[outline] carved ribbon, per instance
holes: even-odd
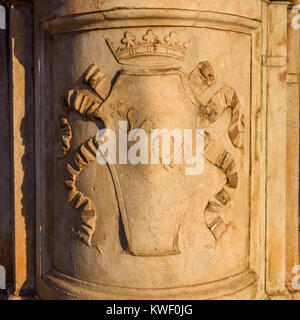
[[[234,146],[243,150],[243,135],[244,129],[243,116],[241,112],[240,102],[234,90],[228,87],[223,88],[215,94],[205,107],[200,101],[202,92],[216,82],[216,76],[209,62],[205,61],[198,64],[189,77],[189,82],[191,89],[199,103],[201,119],[211,124],[217,121],[221,115],[227,108],[231,108],[231,119],[228,129],[228,133],[231,141]],[[228,227],[221,216],[221,211],[229,202],[238,186],[238,174],[236,164],[231,154],[213,140],[209,133],[205,132],[205,149],[204,154],[206,159],[224,173],[226,178],[226,184],[220,191],[209,200],[205,210],[205,221],[207,226],[214,236],[216,241],[220,239]]]
[[[96,153],[98,148],[98,144],[94,137],[83,144],[73,156],[71,161],[67,166],[67,176],[65,180],[65,184],[69,188],[68,197],[68,201],[74,208],[80,212],[81,218],[81,224],[80,229],[76,232],[78,236],[83,242],[92,247],[92,239],[96,226],[96,209],[92,201],[84,196],[76,187],[76,180],[80,173],[93,162],[96,160]],[[94,121],[101,120],[100,111],[100,104],[80,90],[76,89],[69,91],[67,99],[68,108],[75,110],[82,115],[87,117]]]
[[[213,97],[205,107],[201,106],[201,110],[203,113],[204,118],[208,119],[210,124],[214,123],[228,107],[231,109],[231,118],[228,130],[228,133],[231,141],[234,146],[243,150],[243,143],[244,123],[243,114],[241,113],[241,109],[239,100],[234,90],[229,87],[225,87],[215,94]]]
[[[226,230],[226,225],[220,215],[221,210],[231,199],[235,190],[238,185],[238,175],[236,165],[234,160],[230,153],[220,147],[211,139],[207,138],[208,140],[205,151],[205,156],[208,161],[223,171],[226,177],[227,181],[225,186],[214,198],[209,201],[205,211],[205,220],[208,227],[213,234],[216,240],[218,240]],[[228,132],[231,141],[234,146],[243,150],[243,135],[244,129],[243,116],[241,112],[239,100],[236,94],[232,88],[226,87],[215,94],[214,96],[206,106],[204,117],[208,118],[210,123],[215,122],[227,107],[232,109],[230,122]]]
[[[81,224],[80,229],[76,232],[81,240],[85,243],[92,247],[92,237],[95,231],[96,223],[96,210],[94,205],[92,201],[86,197],[79,191],[77,189],[76,185],[76,181],[80,173],[93,162],[96,160],[96,155],[98,147],[98,143],[94,137],[83,144],[81,146],[69,163],[67,165],[67,173],[64,182],[68,189],[68,201],[74,208],[80,212],[81,220]]]
[[[200,99],[201,95],[205,89],[206,89],[212,85],[216,82],[216,76],[209,62],[208,61],[204,61],[199,63],[196,67],[191,73],[189,77],[189,84],[192,91],[198,102]]]
[[[90,138],[87,142],[83,143],[67,164],[67,173],[64,182],[68,189],[68,202],[80,213],[81,219],[80,229],[75,232],[81,240],[89,246],[93,247],[92,239],[96,226],[96,208],[92,201],[85,196],[77,189],[76,184],[77,179],[81,172],[96,160],[98,145],[96,138]],[[69,91],[66,99],[68,110],[74,110],[93,121],[97,121],[101,120],[101,104],[108,96],[110,89],[110,80],[104,72],[93,63],[88,70],[86,75],[85,80],[92,88],[96,94],[92,94],[87,91],[76,89]]]
[[[59,120],[60,135],[60,139],[61,139],[59,143],[60,147],[60,153],[59,158],[61,158],[65,157],[69,150],[72,137],[72,132],[71,127],[69,123],[67,118],[63,117],[62,116]]]
[[[87,71],[86,75],[85,80],[92,88],[101,99],[103,101],[106,99],[109,94],[111,87],[111,82],[109,78],[103,70],[98,67],[94,64],[92,64]]]
[[[236,164],[231,154],[228,152],[214,141],[206,131],[205,134],[205,147],[204,151],[205,157],[208,161],[219,169],[225,174],[226,178],[226,183],[224,187],[214,196],[209,201],[206,207],[205,212],[205,221],[207,226],[210,230],[214,236],[216,240],[219,240],[227,228],[227,226],[221,217],[220,212],[228,203],[231,199],[238,185],[238,176]]]
[[[78,89],[73,89],[68,92],[67,101],[68,108],[71,110],[75,110],[80,113],[80,114],[89,118],[93,121],[97,121],[101,119],[101,113],[100,108],[101,104],[96,101],[83,91]]]

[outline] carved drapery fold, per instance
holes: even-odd
[[[84,196],[82,192],[77,189],[76,185],[76,181],[81,172],[96,160],[98,144],[95,138],[91,138],[91,139],[84,143],[74,155],[71,159],[67,166],[67,173],[64,182],[68,189],[68,202],[80,213],[81,219],[81,225],[79,230],[75,231],[81,240],[89,246],[93,248],[92,237],[95,231],[96,225],[96,210],[95,206],[91,200]]]
[[[205,221],[207,226],[213,234],[216,240],[219,240],[227,228],[227,226],[220,214],[222,209],[227,205],[232,198],[235,191],[238,186],[238,174],[236,165],[232,155],[214,141],[207,132],[205,135],[205,157],[208,161],[219,169],[225,174],[226,178],[226,183],[224,187],[215,195],[210,199],[206,207],[205,212]]]
[[[59,153],[58,158],[64,158],[68,152],[70,148],[71,144],[72,134],[72,130],[68,120],[66,117],[60,117],[59,122],[60,139],[59,144]]]
[[[208,61],[204,61],[199,63],[195,69],[191,73],[189,77],[189,83],[192,91],[199,105],[200,111],[200,125],[204,126],[208,126],[216,122],[227,108],[231,109],[231,117],[228,129],[228,135],[233,145],[243,151],[244,143],[243,145],[244,122],[243,115],[238,97],[234,90],[228,87],[224,87],[216,93],[206,105],[201,104],[201,95],[206,89],[216,83],[216,75],[212,67]],[[204,155],[207,161],[222,171],[226,177],[226,184],[220,191],[209,200],[204,213],[205,221],[207,226],[214,236],[215,240],[218,241],[227,229],[227,225],[221,215],[222,211],[232,198],[234,193],[238,186],[238,170],[234,159],[231,154],[224,149],[219,143],[215,142],[209,133],[205,131],[205,142]]]
[[[208,120],[210,124],[215,122],[227,108],[231,109],[231,118],[228,130],[229,136],[231,141],[234,146],[238,148],[243,149],[243,134],[245,125],[244,124],[244,118],[241,109],[240,103],[236,93],[233,89],[229,87],[225,87],[215,94],[206,106],[202,109],[204,118]]]

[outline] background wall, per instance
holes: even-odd
[[[0,189],[0,265],[2,265],[6,268],[7,278],[7,285],[10,285],[12,278],[12,254],[11,211],[11,187],[10,183],[11,179],[10,158],[10,125],[9,127],[10,120],[8,86],[8,73],[7,54],[8,50],[7,41],[7,36],[5,16],[5,9],[1,5],[0,10],[0,117],[1,121],[0,128],[0,176],[1,180]]]

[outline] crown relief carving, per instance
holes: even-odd
[[[189,46],[190,42],[183,42],[178,39],[176,32],[172,31],[161,39],[156,35],[152,29],[150,29],[143,35],[139,41],[136,36],[132,33],[128,31],[124,33],[124,36],[121,40],[121,46],[118,47],[116,43],[109,39],[106,40],[117,61],[120,63],[122,63],[127,60],[139,57],[153,56],[157,56],[177,59],[178,60],[184,60],[187,50]]]

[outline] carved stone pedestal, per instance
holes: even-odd
[[[298,99],[297,38],[288,20],[292,16],[288,1],[234,0],[205,1],[111,0],[104,1],[80,0],[33,0],[35,136],[35,163],[36,245],[36,292],[41,299],[241,299],[292,298],[292,268],[298,261],[297,217]],[[149,137],[152,130],[161,129],[198,132],[194,137],[203,144],[203,171],[193,174],[193,166],[176,162],[176,156],[184,151],[184,146],[169,136],[170,147],[174,154],[169,163],[164,162],[161,154],[157,154],[157,163],[130,163],[127,158],[135,143],[149,138],[134,135],[133,129],[142,129]],[[99,163],[100,131],[103,127],[116,133],[117,160],[104,165]],[[12,102],[15,109],[23,89],[14,88]],[[13,80],[18,87],[18,63],[12,63]],[[16,238],[29,231],[22,226],[14,230]],[[145,148],[151,151],[158,140],[150,138]],[[17,4],[10,9],[11,18],[21,9]],[[20,61],[13,51],[13,61]],[[20,258],[16,248],[16,262]]]

